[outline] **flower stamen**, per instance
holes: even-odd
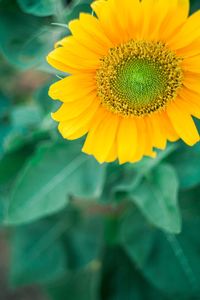
[[[98,95],[102,103],[106,108],[114,113],[124,116],[142,116],[150,114],[157,111],[165,109],[169,101],[175,99],[182,85],[183,79],[183,72],[181,66],[182,58],[177,56],[173,51],[167,48],[165,44],[161,42],[145,41],[138,41],[133,40],[110,49],[108,55],[101,58],[101,64],[96,74],[97,89]]]

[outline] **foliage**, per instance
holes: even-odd
[[[198,231],[200,224],[200,148],[199,144],[191,148],[180,142],[168,146],[164,152],[159,152],[156,159],[145,158],[140,163],[119,165],[116,163],[99,165],[93,158],[81,153],[80,141],[67,141],[62,139],[57,132],[56,125],[50,118],[50,112],[55,110],[59,104],[50,100],[47,93],[50,83],[56,80],[56,73],[45,63],[45,57],[57,39],[68,33],[67,27],[58,26],[78,16],[80,11],[92,12],[89,6],[90,1],[78,0],[74,1],[34,0],[0,0],[0,74],[0,224],[9,233],[10,255],[10,282],[15,287],[33,284],[40,285],[51,300],[134,300],[146,300],[199,299],[200,289],[200,237]],[[191,0],[191,12],[200,8],[199,0]]]

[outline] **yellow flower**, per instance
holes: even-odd
[[[81,13],[79,19],[74,20],[69,23],[71,36],[66,37],[57,43],[54,50],[47,57],[48,62],[54,67],[71,75],[53,84],[50,88],[49,94],[53,99],[57,99],[63,102],[62,106],[52,115],[55,120],[59,122],[59,130],[64,138],[72,140],[87,134],[83,148],[83,152],[93,155],[100,162],[109,162],[119,159],[120,163],[139,161],[144,156],[155,156],[154,148],[165,149],[167,141],[175,141],[180,138],[186,143],[191,146],[199,141],[199,135],[194,123],[192,116],[200,118],[200,10],[189,17],[189,0],[175,0],[171,1],[163,0],[99,0],[91,4],[94,14]]]

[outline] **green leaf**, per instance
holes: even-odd
[[[4,124],[0,124],[0,156],[4,150],[4,146],[5,140],[8,136],[12,130],[12,128],[9,124],[5,123],[6,124],[2,123]]]
[[[0,91],[0,120],[4,117],[6,116],[9,111],[11,107],[11,104],[9,98],[7,97]]]
[[[118,216],[112,216],[112,215],[106,218],[105,219],[105,230],[104,228],[105,234],[105,242],[108,244],[106,245],[113,245],[118,244],[118,238],[119,224],[119,220]]]
[[[15,152],[7,153],[1,158],[0,159],[0,185],[2,185],[11,181],[14,179],[24,164],[27,158],[30,154],[31,153],[31,149],[27,148],[23,148]]]
[[[172,164],[176,171],[178,175],[179,180],[181,189],[186,189],[191,188],[199,184],[200,182],[200,168],[198,167],[200,164],[200,142],[192,147],[186,146],[188,145],[181,144],[179,148],[169,156],[168,161],[168,162]]]
[[[125,252],[119,246],[117,247],[108,248],[105,254],[103,262],[102,282],[101,287],[101,294],[103,300],[145,300],[168,300],[162,294],[147,282],[136,267],[129,258]]]
[[[23,128],[27,129],[35,126],[35,127],[41,124],[42,118],[42,113],[40,109],[37,105],[33,105],[29,104],[29,105],[19,105],[14,107],[10,115],[11,123],[12,124],[14,128]]]
[[[92,0],[77,0],[73,1],[71,5],[70,5],[68,10],[66,10],[66,14],[65,18],[66,22],[67,23],[74,19],[78,18],[80,13],[84,12],[87,13],[92,13],[92,8],[90,7],[91,1]]]
[[[180,192],[179,195],[182,213],[183,217],[188,219],[191,220],[195,218],[198,218],[200,214],[200,203],[199,199],[200,191],[200,186],[198,186],[191,189],[183,191]]]
[[[167,148],[163,151],[157,151],[157,155],[156,158],[145,157],[140,161],[137,163],[133,165],[133,169],[138,173],[143,176],[147,174],[151,171],[161,163],[167,159],[171,154],[172,153],[176,150],[177,146],[176,144],[168,144]],[[131,169],[131,165],[129,165],[130,170]]]
[[[68,264],[68,271],[66,275],[63,279],[52,284],[46,287],[51,298],[52,299],[61,300],[65,299],[80,300],[92,300],[99,299],[99,290],[101,266],[101,258],[104,244],[103,241],[103,225],[102,218],[95,216],[95,217],[85,214],[80,214],[78,221],[65,232],[62,238],[65,248]]]
[[[111,166],[111,171],[112,176],[109,176],[107,180],[109,181],[109,186],[104,197],[104,198],[108,197],[108,192],[110,198],[114,199],[115,201],[119,201],[120,198],[124,199],[128,197],[130,192],[138,186],[147,175],[151,172],[164,161],[165,161],[170,154],[176,149],[176,145],[172,144],[174,145],[169,145],[165,151],[159,151],[155,159],[145,157],[139,162],[135,164],[126,164],[121,166],[117,165]]]
[[[78,272],[70,274],[61,280],[50,286],[47,286],[47,290],[52,300],[61,300],[65,299],[70,300],[86,300],[97,300],[101,299],[108,300],[145,300],[168,300],[163,295],[148,283],[138,271],[135,266],[120,247],[115,247],[106,249],[102,263],[97,260],[92,261],[86,268]]]
[[[171,166],[165,164],[161,164],[148,174],[138,186],[129,193],[129,195],[134,202],[139,208],[146,218],[154,225],[162,229],[172,233],[179,233],[181,229],[181,219],[178,204],[178,182],[176,174],[174,170]]]
[[[69,263],[68,268],[73,271],[79,270],[85,267],[94,261],[98,260],[102,253],[104,244],[103,237],[103,224],[102,219],[97,216],[94,217],[90,216],[82,216],[79,221],[72,227],[63,235],[63,239]]]
[[[59,108],[60,104],[59,101],[52,101],[48,94],[49,88],[52,83],[56,81],[55,80],[51,80],[51,81],[41,87],[37,90],[35,92],[33,96],[37,103],[45,113],[49,113],[50,112],[55,111]]]
[[[105,167],[100,165],[93,159],[81,153],[81,151],[78,145],[71,142],[68,145],[64,144],[48,144],[40,147],[34,156],[30,159],[19,177],[13,190],[13,195],[8,208],[7,223],[18,224],[31,221],[60,210],[66,206],[68,202],[69,196],[73,196],[83,198],[98,198],[102,191],[104,183]]]
[[[17,152],[19,150],[23,149],[24,147],[28,147],[33,152],[39,143],[50,140],[50,134],[48,131],[44,130],[36,129],[38,130],[31,130],[27,132],[22,130],[17,131],[13,130],[10,133],[5,139],[4,146],[5,154],[13,152]]]
[[[200,4],[199,0],[190,0],[190,14],[191,14],[200,9]]]
[[[61,300],[65,299],[70,300],[99,300],[99,288],[100,274],[100,270],[101,264],[97,261],[93,261],[84,269],[69,276],[64,277],[63,279],[48,287],[47,286],[47,291],[49,295],[51,300]]]
[[[12,234],[10,243],[11,251],[10,278],[11,283],[15,286],[26,285],[36,283],[45,284],[63,277],[66,271],[67,262],[65,252],[61,241],[59,238],[67,229],[71,224],[66,214],[65,218],[52,222],[49,220],[43,220],[39,222],[24,226],[17,227]]]
[[[37,130],[32,132],[28,132],[28,134],[23,134],[25,133],[18,134],[13,129],[10,134],[5,138],[4,143],[4,150],[0,158],[0,186],[6,184],[11,183],[17,177],[28,158],[32,155],[38,144],[42,143],[44,141],[49,139],[48,133],[44,131]]]
[[[45,57],[53,48],[54,43],[60,35],[61,29],[57,27],[52,29],[49,25],[49,20],[47,19],[36,17],[23,13],[17,6],[14,1],[3,1],[2,4],[0,2],[0,50],[10,63],[22,69],[26,69],[34,67],[39,65],[45,61]]]
[[[0,194],[1,192],[0,197],[0,224],[3,224],[6,212],[8,196],[8,191],[4,190],[6,189],[1,189],[0,187]]]
[[[71,277],[76,276],[79,271],[93,269],[101,263],[98,260],[102,252],[103,241],[102,238],[102,220],[100,219],[81,215],[79,211],[71,205],[67,206],[69,207],[58,214],[34,223],[24,226],[20,226],[16,227],[11,235],[11,266],[10,275],[11,281],[15,286],[31,284],[37,283],[42,284],[53,284],[55,280],[60,280],[65,276]]]
[[[26,13],[32,14],[33,15],[42,17],[46,16],[50,16],[56,13],[58,2],[61,0],[54,1],[56,0],[17,0],[18,3],[21,9]]]
[[[185,297],[197,297],[197,300],[200,292],[200,271],[199,267],[200,263],[200,255],[199,251],[200,245],[200,238],[198,229],[200,225],[200,218],[185,220],[182,232],[180,235],[176,236],[172,234],[167,234],[151,226],[145,220],[135,209],[130,209],[122,219],[120,234],[121,239],[121,243],[133,262],[135,262],[144,275],[155,287],[177,299],[179,295],[181,300]]]

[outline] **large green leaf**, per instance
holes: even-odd
[[[174,170],[171,166],[165,164],[160,164],[153,171],[148,173],[139,185],[128,194],[134,202],[139,208],[146,218],[154,225],[172,233],[179,233],[181,228],[181,219],[178,204],[178,182],[176,174]]]
[[[53,283],[53,281],[62,279],[63,275],[73,279],[77,273],[100,265],[99,258],[101,256],[103,244],[103,224],[101,219],[88,216],[83,216],[79,211],[70,204],[67,209],[50,217],[25,226],[20,226],[16,227],[11,235],[11,269],[10,273],[11,281],[14,285],[32,284],[36,283],[45,284]]]
[[[22,226],[15,228],[11,236],[11,253],[10,276],[11,283],[16,286],[37,283],[48,283],[61,277],[65,274],[67,266],[67,262],[64,247],[59,237],[71,226],[69,215],[65,215],[65,219],[63,218],[54,221],[48,220],[44,220],[30,225]]]
[[[167,300],[164,296],[147,282],[136,269],[127,256],[120,248],[116,247],[117,248],[106,249],[105,256],[102,263],[98,261],[93,261],[84,269],[74,274],[67,276],[61,281],[55,282],[57,283],[47,288],[47,289],[52,300],[61,300],[65,299],[70,300],[98,300],[102,299],[107,300],[148,300]]]
[[[199,251],[200,245],[200,238],[198,229],[200,225],[200,218],[194,218],[185,220],[182,233],[180,235],[176,236],[172,234],[166,234],[148,224],[138,211],[130,208],[126,215],[122,218],[121,231],[120,230],[121,243],[132,260],[133,260],[143,273],[146,278],[156,287],[166,293],[174,297],[180,296],[180,299],[191,299],[192,296],[198,296],[200,292],[200,255]]]
[[[57,7],[59,4],[60,0],[21,0],[17,0],[18,3],[21,9],[26,13],[32,14],[36,16],[50,16],[56,13],[57,9]]]
[[[73,144],[72,142],[68,144],[48,144],[40,147],[37,152],[28,162],[23,171],[20,175],[13,190],[13,195],[8,208],[7,221],[9,223],[16,224],[31,221],[41,217],[55,212],[65,207],[68,202],[69,196],[75,196],[81,198],[95,198],[100,196],[104,183],[105,165],[101,166],[93,159],[81,153],[80,147],[77,143]]]
[[[200,143],[199,143],[192,147],[182,144],[180,144],[179,148],[170,155],[168,159],[169,163],[171,163],[177,172],[180,184],[180,188],[185,189],[193,187],[199,184],[200,182],[200,167],[199,169],[200,161]]]
[[[100,258],[103,250],[102,222],[96,218],[81,218],[81,222],[77,222],[77,224],[67,231],[63,236],[66,254],[68,258],[68,271],[67,275],[64,279],[48,288],[50,294],[53,299],[81,299],[92,299],[90,300],[98,299],[101,264]]]
[[[17,131],[12,127],[11,133],[7,135],[4,140],[4,150],[0,158],[0,185],[11,183],[16,177],[20,172],[22,168],[27,160],[27,158],[31,156],[36,148],[38,144],[42,143],[44,141],[49,139],[49,133],[45,131],[41,130],[36,130],[25,132],[27,130],[22,131],[21,133]],[[24,125],[26,127],[23,129],[28,129],[28,128],[32,122]],[[18,123],[19,129],[24,121],[22,120]]]
[[[52,299],[60,300],[65,299],[73,300],[78,299],[94,300],[99,298],[99,286],[101,266],[101,258],[104,244],[103,241],[103,226],[102,219],[96,216],[96,217],[81,214],[76,223],[63,234],[62,238],[68,263],[68,271],[65,277],[61,280],[51,285],[47,286],[47,289]]]

